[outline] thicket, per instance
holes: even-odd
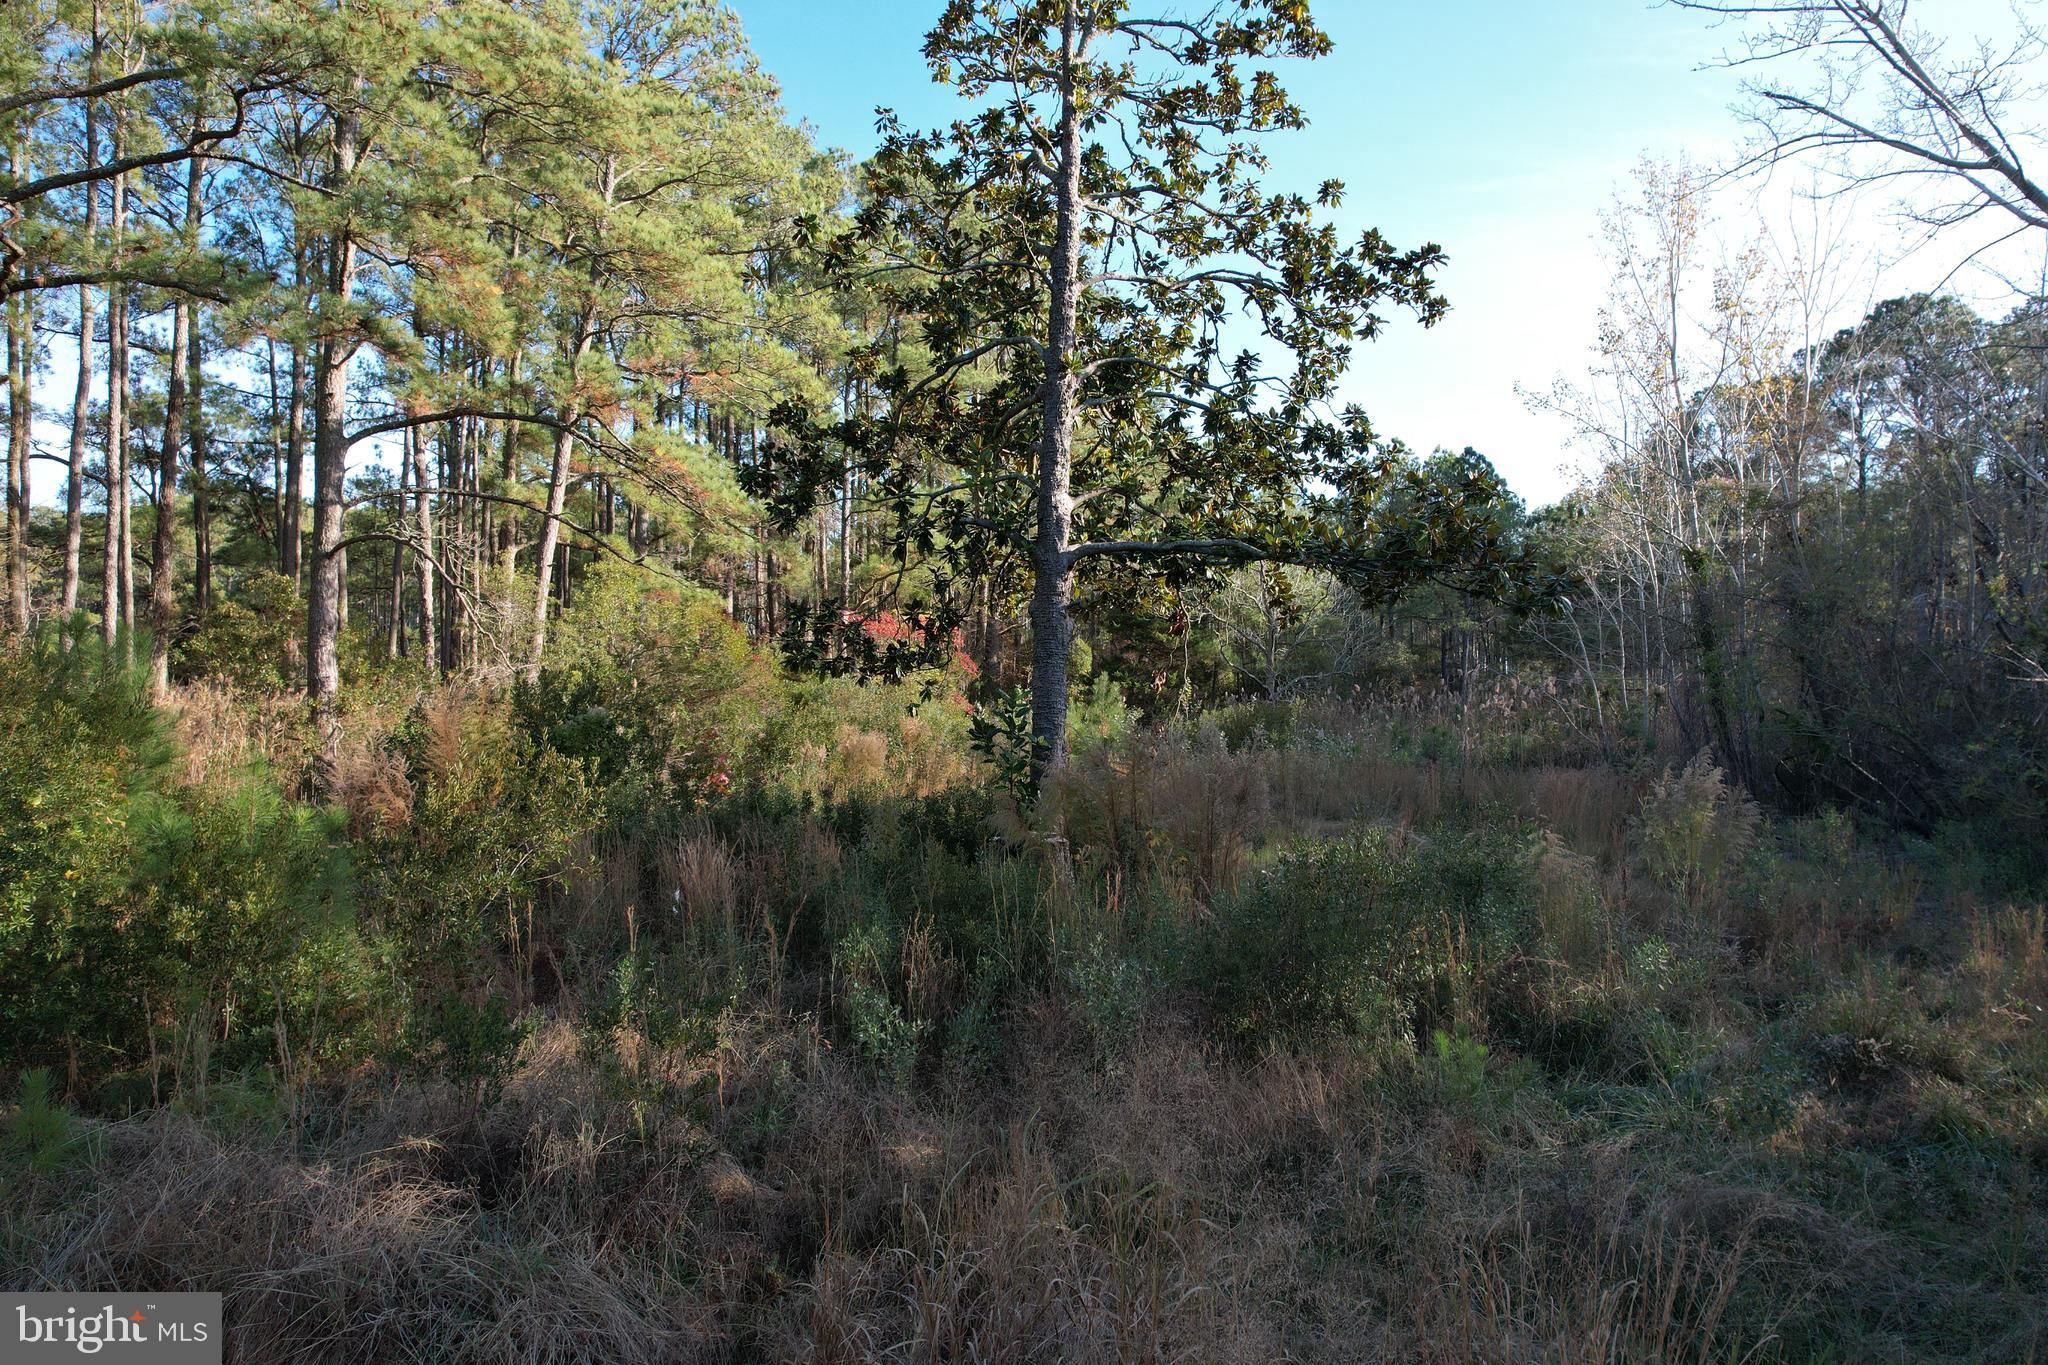
[[[446,1359],[815,1353],[842,1360],[936,1346],[1084,1358],[1341,1356],[1359,1341],[1418,1358],[1511,1354],[1530,1340],[1610,1358],[2023,1357],[2040,1344],[2042,1014],[2048,971],[2039,913],[1847,816],[1769,817],[1706,759],[1648,769],[1470,760],[1432,752],[1430,709],[1230,708],[1176,727],[1108,726],[1033,807],[1020,807],[965,750],[967,718],[945,680],[895,689],[777,681],[726,626],[659,584],[621,585],[569,612],[537,686],[421,688],[401,674],[363,689],[335,803],[299,799],[312,754],[303,714],[269,694],[196,686],[153,708],[145,676],[81,638],[5,653],[7,791],[9,900],[0,953],[13,1092],[3,1156],[23,1197],[0,1224],[7,1279],[116,1284],[141,1272],[229,1290],[244,1356],[365,1359],[430,1340]],[[744,690],[744,707],[703,709],[688,679]]]

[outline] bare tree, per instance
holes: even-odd
[[[1745,83],[1757,135],[1740,166],[1753,169],[1812,154],[1830,156],[1845,189],[1891,181],[1930,181],[1938,187],[1930,196],[1912,198],[1908,213],[1931,228],[1949,227],[1990,212],[2018,220],[2010,235],[2048,228],[2048,190],[2029,170],[2030,159],[2048,149],[2043,130],[2033,119],[2045,89],[2041,68],[2048,53],[2048,32],[2034,22],[2044,0],[2014,0],[2012,31],[1998,36],[1944,36],[1915,21],[1912,0],[1763,0],[1754,4],[1721,0],[1670,0],[1676,6],[1743,23],[1743,36],[1722,57],[1726,65],[1762,73]]]

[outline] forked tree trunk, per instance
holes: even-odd
[[[569,479],[570,461],[574,440],[571,428],[577,415],[573,406],[562,414],[563,425],[556,433],[548,494],[536,564],[537,576],[532,634],[526,672],[529,680],[537,680],[541,671],[556,565],[556,554]]]
[[[559,425],[556,430],[547,501],[536,562],[537,575],[532,636],[526,676],[537,681],[541,669],[562,515],[565,507],[574,443],[574,427],[581,417],[580,401],[573,397],[558,412]],[[592,345],[596,311],[594,295],[580,314],[570,370],[572,387],[577,367]]]

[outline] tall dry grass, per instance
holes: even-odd
[[[299,1139],[170,1112],[94,1128],[103,1156],[86,1186],[38,1176],[5,1214],[3,1280],[12,1287],[213,1289],[227,1295],[229,1359],[240,1361],[638,1362],[741,1359],[1111,1361],[1743,1359],[1778,1311],[1824,1289],[1854,1237],[1812,1209],[1696,1182],[1676,1193],[1644,1187],[1622,1158],[1599,1180],[1581,1179],[1537,1148],[1439,1101],[1416,1108],[1363,1065],[1282,1057],[1233,1061],[1194,1048],[1184,1028],[1153,1027],[1117,1075],[1088,1070],[1075,1029],[1050,1001],[1010,1087],[966,1102],[914,1097],[865,1079],[812,1039],[737,1018],[711,1051],[665,1057],[657,1070],[698,1100],[649,1106],[618,1086],[563,1027],[544,1030],[481,1120],[454,1091],[430,1084],[336,1098],[328,1124]]]

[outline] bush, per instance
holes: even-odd
[[[1710,890],[1718,889],[1724,877],[1736,869],[1754,842],[1759,817],[1755,805],[1728,783],[1722,770],[1702,751],[1681,771],[1666,770],[1653,784],[1643,800],[1635,826],[1645,865],[1653,877],[1681,896],[1695,912],[1705,907]]]
[[[76,1162],[92,1159],[96,1154],[95,1145],[81,1127],[75,1114],[55,1097],[49,1071],[38,1067],[21,1074],[19,1099],[15,1111],[4,1130],[0,1130],[0,1155],[40,1173],[56,1172]]]
[[[63,1060],[72,1068],[126,1054],[143,1032],[143,998],[162,987],[144,944],[130,930],[138,825],[167,778],[173,751],[163,723],[150,704],[144,674],[102,651],[96,640],[80,637],[66,653],[48,636],[0,653],[0,829],[0,1050],[17,1059]]]
[[[141,673],[80,639],[65,653],[49,641],[0,658],[0,803],[26,817],[8,822],[0,854],[0,1038],[15,1057],[65,1062],[70,1074],[115,1070],[145,1055],[171,1066],[174,1078],[203,1082],[216,1057],[234,1064],[273,1057],[292,1069],[359,1056],[378,1016],[379,955],[360,937],[353,916],[353,875],[339,815],[288,800],[260,760],[200,765],[192,781],[174,781],[175,750]]]
[[[669,805],[689,809],[717,799],[730,789],[735,774],[752,770],[783,698],[771,664],[754,650],[713,593],[690,586],[660,582],[629,566],[604,563],[594,566],[572,609],[553,627],[539,679],[516,685],[512,711],[528,738],[587,766],[615,823],[630,823],[641,812]]]
[[[1193,960],[1197,984],[1226,1030],[1244,1040],[1308,1041],[1319,1036],[1340,1035],[1386,1042],[1424,1037],[1437,1020],[1454,1015],[1475,966],[1505,955],[1527,933],[1533,915],[1534,843],[1519,826],[1507,824],[1445,832],[1429,841],[1380,826],[1341,839],[1299,845],[1220,904]]]
[[[490,983],[497,966],[491,950],[512,941],[600,816],[584,763],[534,741],[513,723],[512,711],[502,703],[448,692],[420,704],[393,738],[416,794],[409,820],[370,841],[378,860],[379,915],[398,946],[406,979],[418,998],[430,1002]]]
[[[1306,706],[1301,699],[1245,701],[1209,712],[1204,719],[1212,720],[1220,731],[1229,750],[1234,753],[1263,748],[1286,748],[1293,744],[1304,725]]]
[[[217,1059],[232,1068],[272,1059],[286,1069],[327,1068],[357,1061],[376,1040],[389,985],[380,950],[361,935],[356,921],[354,872],[341,812],[286,800],[262,768],[253,766],[200,786],[181,788],[153,807],[139,832],[136,937],[162,967],[154,1002],[175,998],[185,1018],[173,1022],[222,1040]],[[178,1061],[197,1065],[200,1080],[216,1050],[209,1045]]]
[[[248,689],[281,687],[290,683],[298,672],[299,643],[304,637],[304,608],[293,580],[275,572],[258,571],[239,577],[230,596],[219,597],[192,633],[179,642],[173,659],[180,678],[204,678]]]

